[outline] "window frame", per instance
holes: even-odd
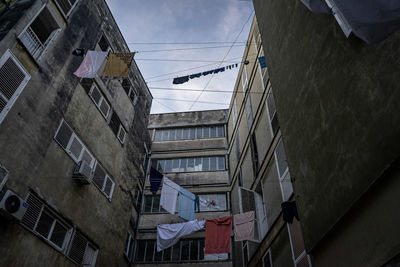
[[[126,137],[127,132],[123,126],[122,123],[120,123],[119,128],[117,135],[117,138],[121,144],[124,144]],[[122,130],[123,132],[123,137],[121,141],[120,135]]]
[[[75,0],[75,3],[71,5],[71,8],[69,10],[67,14],[65,14],[61,7],[61,5],[57,2],[60,0],[54,0],[55,4],[59,10],[60,12],[66,20],[68,19],[73,10],[76,6],[78,4],[79,0]],[[69,3],[69,0],[65,0],[68,1]]]
[[[109,116],[111,112],[111,106],[98,86],[97,86],[94,81],[88,93],[89,97],[90,97],[97,108],[102,115],[105,119],[107,121]],[[96,101],[93,96],[93,92],[95,88],[99,92],[100,96],[99,103],[96,103]],[[103,103],[104,102],[107,104],[108,108],[107,114],[104,114],[102,110],[101,111],[101,106]]]
[[[127,238],[124,249],[124,254],[127,259],[129,262],[130,264],[133,260],[135,251],[135,240],[131,232],[129,230],[127,233]],[[128,252],[131,251],[130,253]]]
[[[282,145],[283,151],[284,149],[282,138],[280,138],[275,148],[274,153],[274,157],[276,164],[277,171],[279,179],[279,182],[281,190],[282,200],[284,201],[288,201],[294,193],[293,186],[291,181],[290,176],[289,166],[287,165],[282,175],[279,167],[279,163],[277,150],[279,145]],[[289,180],[290,184],[291,191],[289,195],[287,195],[286,197],[283,183],[286,181]],[[285,161],[287,161],[286,155],[286,151],[285,154]]]
[[[3,109],[0,113],[0,126],[3,121],[15,103],[18,98],[25,88],[31,78],[31,76],[20,61],[13,54],[10,49],[7,49],[1,57],[0,60],[0,69],[5,64],[8,59],[11,59],[19,69],[25,76],[23,80],[11,97],[7,102]],[[5,95],[4,97],[0,91],[0,98],[1,98],[5,100],[6,99]]]
[[[267,94],[267,96],[265,100],[265,106],[267,111],[269,127],[270,128],[271,136],[274,137],[278,132],[280,127],[279,122],[278,116],[277,114],[276,105],[272,89],[271,87]],[[272,115],[271,117],[271,115],[270,106],[269,108],[268,99],[271,97],[274,102],[275,109]],[[275,116],[277,117],[278,121],[278,126],[274,133],[272,122]]]
[[[94,184],[108,199],[111,203],[112,196],[115,188],[115,182],[109,175],[103,166],[97,161],[96,160],[96,164],[93,167],[92,172],[94,173],[98,165],[99,165],[102,170],[103,170],[105,174],[102,186],[101,185],[101,189],[95,182]],[[109,180],[112,182],[112,186],[110,190],[110,194],[109,195],[105,192],[105,188],[107,183],[107,180]]]

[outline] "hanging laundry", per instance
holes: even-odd
[[[259,62],[261,68],[266,68],[267,67],[265,59],[265,56],[260,57],[258,58]]]
[[[230,253],[230,242],[232,223],[232,216],[221,217],[223,218],[211,219],[206,219],[206,229],[205,250],[204,254],[211,254]]]
[[[255,213],[254,211],[250,211],[248,212],[234,215],[233,217],[234,223],[234,229],[235,241],[252,240],[254,239],[254,229],[255,217]]]
[[[214,70],[214,74],[216,74],[220,72],[224,72],[225,71],[225,67],[221,67],[223,68],[219,68]]]
[[[160,205],[167,211],[172,214],[175,214],[176,204],[178,193],[181,187],[169,179],[165,176],[163,178],[163,184],[161,192]]]
[[[195,213],[197,208],[197,212],[200,212],[200,199],[198,195],[196,195],[195,197],[194,206]]]
[[[194,204],[195,199],[195,195],[187,190],[181,187],[180,186],[179,193],[179,201],[178,216],[186,220],[190,221],[195,219],[194,208],[195,202]]]
[[[158,252],[167,248],[171,247],[178,242],[180,238],[189,235],[194,232],[204,229],[205,221],[195,220],[183,223],[157,225],[157,250]]]
[[[107,61],[103,75],[105,76],[112,77],[125,77],[128,75],[133,59],[135,53],[110,53],[108,57]]]
[[[184,76],[182,77],[178,77],[173,79],[173,84],[181,84],[189,81],[189,76]]]
[[[208,71],[202,72],[202,75],[205,76],[213,73],[214,71],[215,70],[212,70]]]
[[[283,219],[286,222],[291,224],[293,221],[294,216],[298,221],[300,220],[299,217],[297,210],[296,202],[295,201],[289,202],[291,201],[289,201],[281,203]]]
[[[190,79],[197,78],[201,77],[202,73],[196,73],[198,74],[194,74],[190,75]]]
[[[151,192],[154,194],[156,194],[160,186],[163,175],[155,169],[152,167],[151,166],[150,172],[150,176]]]
[[[75,76],[82,78],[95,78],[96,75],[98,71],[104,62],[107,56],[108,52],[88,51],[86,54],[84,59],[79,67],[74,73]]]

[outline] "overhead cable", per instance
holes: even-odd
[[[142,53],[157,52],[177,51],[191,50],[195,50],[210,49],[222,48],[231,47],[229,46],[213,46],[211,47],[199,47],[181,48],[166,49],[156,50],[142,50],[134,51],[138,54]],[[234,47],[245,46],[245,44],[241,44],[243,45],[234,45]]]

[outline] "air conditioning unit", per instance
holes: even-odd
[[[28,204],[20,197],[14,192],[8,189],[4,189],[0,194],[0,213],[6,218],[20,221],[24,215],[28,207]]]
[[[91,173],[92,171],[92,169],[89,164],[85,161],[80,161],[76,166],[73,172],[72,178],[83,184],[90,184],[92,179]]]

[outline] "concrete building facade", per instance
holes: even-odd
[[[28,0],[24,1],[13,1],[9,8],[1,11],[0,20],[0,183],[2,192],[13,192],[28,204],[24,214],[16,223],[1,218],[0,237],[0,265],[5,266],[117,266],[128,266],[133,253],[133,241],[138,215],[132,204],[136,187],[145,176],[143,158],[151,142],[147,127],[152,97],[134,61],[127,77],[119,79],[106,79],[99,74],[93,79],[78,79],[73,74],[84,58],[70,54],[75,49],[121,52],[130,51],[105,1],[84,0]]]
[[[256,19],[254,19],[250,30],[247,44],[234,89],[229,111],[228,129],[229,159],[229,167],[231,182],[231,193],[232,213],[236,214],[254,210],[256,214],[255,231],[254,240],[234,242],[234,266],[311,266],[311,262],[305,250],[299,223],[295,218],[291,224],[284,223],[281,204],[285,202],[291,202],[295,200],[291,179],[291,172],[286,160],[286,153],[280,127],[280,117],[276,109],[274,96],[275,88],[269,78],[268,61],[263,62],[264,51]]]
[[[400,242],[398,238],[400,217],[396,212],[399,202],[399,172],[400,136],[399,75],[400,36],[399,31],[378,44],[369,45],[353,36],[347,39],[333,15],[320,15],[312,13],[299,1],[253,0],[259,25],[270,78],[274,88],[275,102],[294,188],[306,250],[311,255],[313,266],[395,266],[399,265]]]
[[[227,110],[215,110],[211,111],[203,111],[155,114],[150,115],[149,128],[152,137],[151,156],[151,165],[159,168],[164,175],[179,185],[193,193],[215,204],[208,207],[200,207],[200,212],[195,213],[196,219],[201,220],[209,218],[217,218],[231,215],[230,208],[230,183],[227,160],[227,139],[226,134]],[[232,254],[204,255],[205,230],[199,231],[184,238],[171,248],[156,252],[157,224],[170,224],[186,221],[173,214],[167,213],[160,205],[160,189],[156,195],[151,194],[149,179],[147,179],[143,194],[144,198],[141,205],[141,213],[138,226],[137,243],[134,262],[134,266],[178,266],[182,265],[199,266],[232,266]]]

